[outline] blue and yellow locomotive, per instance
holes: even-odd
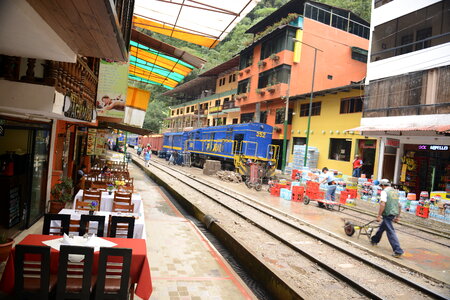
[[[188,157],[191,165],[202,168],[206,160],[221,160],[223,169],[233,170],[234,169],[242,175],[249,176],[250,168],[250,164],[258,164],[260,169],[265,170],[264,178],[272,176],[276,168],[279,150],[279,146],[271,144],[273,128],[267,124],[257,123],[246,123],[202,128],[196,129],[190,131],[164,134],[163,150],[170,153],[175,152],[182,153],[185,158]]]

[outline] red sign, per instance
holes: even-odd
[[[386,144],[384,145],[396,148],[399,148],[400,144],[400,140],[387,138],[386,140]]]

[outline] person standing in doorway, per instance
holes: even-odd
[[[321,183],[321,184],[326,183],[328,184],[326,195],[326,200],[336,201],[335,200],[336,185],[335,178],[333,172],[330,172],[328,168],[326,167],[325,166],[322,170],[322,171],[325,175],[325,177]]]
[[[398,190],[391,187],[388,179],[383,179],[380,181],[380,185],[383,190],[381,191],[380,204],[379,210],[377,218],[377,222],[380,222],[382,218],[382,222],[377,232],[371,239],[371,244],[375,246],[380,242],[382,235],[385,230],[390,244],[394,252],[392,255],[398,259],[404,252],[401,247],[394,228],[393,226],[393,222],[398,222],[401,210],[401,205],[399,202]]]
[[[359,155],[355,155],[355,158],[353,162],[353,171],[352,176],[355,177],[359,178],[361,175],[361,169],[363,165],[363,161],[360,159]]]

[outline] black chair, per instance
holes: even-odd
[[[128,299],[128,291],[134,296],[134,285],[130,285],[130,270],[132,253],[132,249],[124,248],[111,248],[101,247],[100,250],[96,288],[95,295],[95,300],[110,299],[124,300]],[[118,262],[118,258],[121,258],[121,262]]]
[[[109,237],[116,237],[133,238],[134,232],[135,217],[131,217],[117,216],[112,216],[109,223]]]
[[[67,214],[45,214],[44,217],[44,223],[42,233],[44,235],[63,235],[64,233],[69,234],[70,218],[71,216]],[[60,221],[61,225],[59,226],[51,226],[51,221]]]
[[[14,264],[15,272],[14,299],[49,299],[50,294],[56,285],[57,277],[50,275],[50,247],[46,246],[20,245],[16,245],[15,250]]]
[[[89,299],[92,291],[92,288],[95,283],[95,279],[92,275],[93,256],[94,248],[90,247],[85,247],[61,245],[60,250],[58,272],[58,282],[56,290],[56,299]],[[73,262],[69,261],[69,255],[84,255],[84,258],[82,262]]]
[[[83,236],[86,232],[89,233],[90,225],[91,222],[95,223],[96,221],[97,225],[97,230],[96,235],[99,237],[103,237],[104,235],[105,216],[91,215],[81,215],[80,224],[80,228],[79,232],[80,236]]]

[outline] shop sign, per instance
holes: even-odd
[[[399,148],[400,144],[400,140],[396,139],[392,139],[388,138],[386,140],[386,144],[384,145],[396,148]]]
[[[92,121],[95,113],[94,111],[95,109],[93,104],[85,100],[83,100],[79,97],[74,94],[72,95],[65,95],[64,100],[64,104],[63,108],[64,116],[71,118],[80,120],[90,122]]]
[[[424,150],[441,151],[445,151],[449,150],[449,146],[445,145],[419,145],[418,148],[418,150]]]

